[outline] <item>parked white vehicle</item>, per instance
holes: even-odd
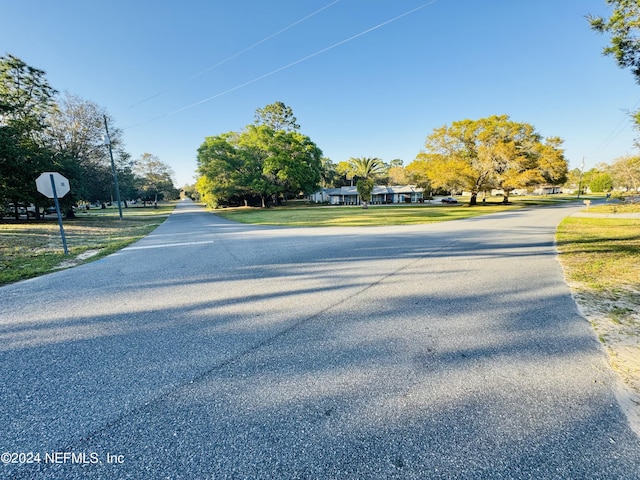
[[[17,208],[18,214],[21,216],[27,216],[27,218],[36,218],[36,209],[35,205],[31,204],[32,205],[18,205]],[[6,216],[14,216],[16,209],[15,204],[11,203],[7,205],[5,210],[3,214]]]

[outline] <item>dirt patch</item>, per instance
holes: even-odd
[[[79,265],[88,259],[98,254],[100,252],[99,248],[94,250],[88,250],[78,255],[71,259],[65,260],[53,268],[57,270],[69,268]]]
[[[570,285],[577,304],[581,312],[591,324],[608,354],[610,365],[618,376],[616,395],[621,406],[635,432],[640,436],[640,292],[628,289],[606,294],[592,292],[583,288],[579,285]]]

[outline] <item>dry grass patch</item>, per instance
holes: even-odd
[[[559,227],[556,238],[561,261],[568,281],[578,305],[585,316],[590,322],[609,355],[610,364],[619,375],[625,388],[618,393],[621,403],[635,428],[640,431],[640,219],[568,217]]]
[[[99,210],[78,214],[78,218],[63,220],[69,255],[64,255],[59,227],[56,218],[51,218],[41,221],[26,220],[22,221],[5,221],[0,224],[0,285],[6,284],[73,266],[105,256],[118,250],[150,233],[168,217],[175,205],[170,203],[157,209],[149,208],[129,208],[123,210],[124,219],[120,221],[116,210],[103,211]]]

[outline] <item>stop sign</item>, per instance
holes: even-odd
[[[55,185],[56,194],[58,198],[65,196],[70,191],[69,180],[57,172],[43,172],[36,180],[37,191],[49,198],[54,198],[53,188],[51,178],[53,175],[53,182]]]

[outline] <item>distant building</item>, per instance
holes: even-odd
[[[562,186],[556,185],[540,185],[527,189],[522,188],[520,189],[515,189],[510,192],[510,195],[542,195],[559,194],[563,193]],[[504,195],[504,191],[501,189],[491,189],[491,195],[495,196],[499,196]]]
[[[373,190],[370,204],[387,204],[418,203],[423,201],[423,189],[412,185],[402,186],[382,186],[376,185]],[[308,196],[308,200],[315,203],[326,203],[330,205],[358,205],[362,202],[355,186],[346,186],[338,188],[324,188]]]

